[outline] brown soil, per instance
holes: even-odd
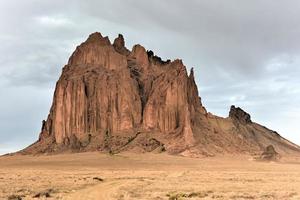
[[[149,153],[142,154],[126,153],[111,155],[95,152],[91,153],[64,154],[49,156],[8,156],[0,158],[0,199],[6,199],[14,197],[25,199],[114,199],[132,199],[163,199],[167,200],[182,199],[281,199],[300,199],[300,158],[284,157],[278,162],[255,162],[251,157],[236,155],[230,156],[226,155],[201,159],[167,155],[166,153],[157,154]]]

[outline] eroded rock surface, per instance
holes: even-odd
[[[230,109],[229,116],[231,118],[234,120],[236,120],[241,123],[244,124],[248,124],[252,122],[251,119],[251,118],[250,114],[249,114],[243,110],[239,107],[235,107],[233,104]]]
[[[209,155],[214,155],[218,153],[230,153],[234,152],[245,153],[257,152],[261,151],[265,143],[276,145],[279,151],[298,151],[299,147],[283,140],[279,135],[268,129],[252,122],[249,114],[239,108],[231,106],[229,118],[221,118],[208,113],[201,103],[194,77],[194,69],[188,73],[182,61],[178,59],[164,61],[149,50],[138,44],[133,47],[131,51],[126,48],[124,38],[120,33],[112,45],[108,37],[104,37],[97,32],[90,35],[87,40],[77,47],[67,63],[63,68],[62,73],[56,85],[52,106],[48,117],[42,124],[42,129],[38,141],[21,152],[26,153],[46,153],[66,151],[94,151],[119,152],[125,150],[138,149],[145,152],[163,149],[170,153],[186,155],[196,154]]]
[[[261,153],[260,160],[267,161],[275,161],[279,159],[280,157],[279,153],[277,153],[273,145],[268,145],[270,146],[267,146],[262,154]]]

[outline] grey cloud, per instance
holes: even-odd
[[[86,39],[89,33],[99,31],[113,39],[118,33],[123,33],[129,48],[136,43],[140,43],[164,58],[182,58],[188,68],[195,67],[196,79],[204,105],[212,112],[227,117],[229,106],[234,103],[244,108],[251,113],[254,119],[282,133],[289,138],[300,144],[299,129],[297,121],[300,117],[297,110],[300,106],[300,67],[300,48],[299,44],[300,26],[300,2],[296,0],[279,1],[261,0],[244,1],[236,0],[223,1],[219,0],[192,0],[188,1],[178,0],[156,0],[150,1],[124,0],[89,0],[85,1],[35,0],[20,1],[16,0],[0,1],[0,92],[9,94],[1,95],[0,138],[8,138],[12,141],[18,141],[22,138],[30,141],[36,138],[41,119],[45,118],[49,109],[52,96],[53,89],[63,66],[76,46]],[[28,99],[16,106],[10,102],[18,103],[14,99],[21,99],[25,93]],[[21,108],[33,108],[37,101],[39,105],[32,111]],[[21,122],[16,126],[13,122],[14,118]],[[29,118],[23,113],[32,113]]]
[[[255,70],[263,70],[262,66],[266,61],[283,53],[298,53],[299,47],[295,41],[300,32],[300,28],[298,25],[300,3],[297,1],[289,1],[281,3],[270,1],[250,1],[241,3],[237,0],[228,1],[188,1],[177,1],[175,4],[174,1],[151,1],[149,4],[144,1],[127,1],[125,5],[120,1],[112,1],[107,6],[101,2],[96,6],[92,4],[85,4],[84,11],[94,17],[104,18],[116,23],[123,23],[133,27],[146,29],[147,31],[164,30],[166,34],[180,33],[180,39],[185,41],[191,49],[197,50],[199,57],[203,57],[210,64],[224,67],[225,64],[227,69],[240,70],[248,72]]]

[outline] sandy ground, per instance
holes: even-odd
[[[103,200],[110,199],[154,199],[158,200],[163,199],[171,200],[180,199],[274,199],[280,200],[295,199],[300,199],[300,159],[296,159],[277,163],[269,163],[252,161],[249,157],[234,156],[230,157],[226,156],[210,158],[190,158],[160,154],[142,154],[124,153],[112,156],[95,152],[89,153],[68,154],[47,156],[9,156],[0,158],[0,199],[36,199],[81,199],[85,200],[92,199]]]

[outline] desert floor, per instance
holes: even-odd
[[[173,200],[178,199],[275,199],[281,200],[294,199],[300,199],[300,159],[291,159],[277,163],[271,162],[270,163],[253,161],[250,157],[240,156],[221,156],[210,158],[189,158],[164,154],[143,154],[123,153],[115,156],[94,152],[90,153],[69,154],[46,156],[12,156],[0,157],[0,199],[48,199],[80,199],[84,200],[93,199],[101,200],[112,199],[154,199],[158,200],[163,199]]]

